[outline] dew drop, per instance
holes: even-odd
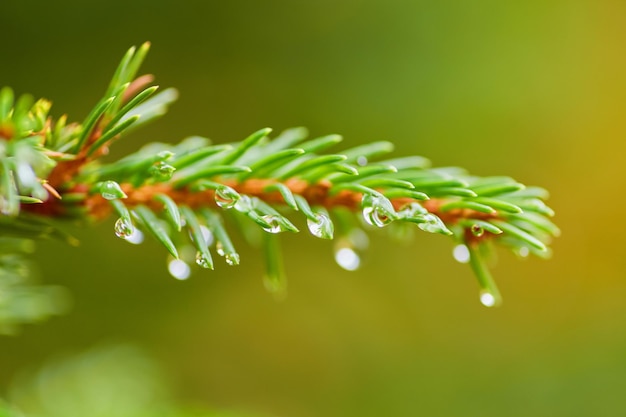
[[[215,194],[214,198],[217,205],[222,208],[227,209],[233,208],[240,199],[241,197],[236,191],[229,187],[221,186],[215,189]],[[239,211],[243,211],[238,209],[237,209]]]
[[[467,246],[463,244],[462,244],[455,246],[453,250],[453,256],[456,261],[460,263],[468,263],[470,260],[470,254],[469,250]]]
[[[125,198],[127,197],[117,182],[109,180],[101,183],[100,188],[100,192],[103,198],[108,200],[112,200],[120,198]]]
[[[239,212],[243,213],[247,213],[251,211],[254,207],[253,201],[249,197],[245,195],[241,195],[240,197],[235,203],[233,207]]]
[[[329,216],[323,213],[315,213],[315,220],[307,218],[307,225],[309,230],[311,234],[319,238],[328,239],[333,239],[334,226]]]
[[[484,290],[480,292],[480,301],[483,305],[487,307],[491,307],[495,306],[496,302],[497,301],[495,296],[491,293],[488,291]]]
[[[424,222],[418,223],[418,227],[422,230],[431,233],[452,234],[439,217],[431,213],[428,213],[421,216]]]
[[[265,232],[276,234],[285,231],[283,226],[280,221],[280,217],[273,215],[270,214],[261,216],[261,219],[269,226],[265,227],[262,227]]]
[[[122,218],[118,218],[114,226],[114,230],[117,237],[126,239],[130,237],[133,233],[135,229],[132,223],[127,219]]]
[[[182,260],[178,259],[172,259],[168,264],[168,270],[171,275],[175,278],[179,280],[185,280],[190,277],[191,272],[191,268],[187,263]]]
[[[517,251],[517,253],[520,257],[525,258],[529,256],[530,252],[529,248],[525,246],[521,246]]]
[[[216,246],[216,251],[219,256],[224,256],[225,254],[224,248],[222,243],[219,241],[217,241]]]
[[[142,243],[144,239],[144,235],[143,234],[139,229],[135,228],[134,228],[133,232],[128,236],[124,239],[127,241],[133,244],[137,245]]]
[[[484,228],[478,224],[473,224],[471,227],[471,231],[474,236],[479,237],[483,236],[484,234]]]
[[[356,161],[359,166],[366,166],[368,162],[368,161],[367,157],[363,156],[359,156]]]
[[[153,166],[151,173],[156,178],[160,181],[168,181],[172,176],[176,168],[164,162],[160,162]]]
[[[346,247],[341,247],[336,250],[335,255],[335,260],[339,266],[346,270],[351,271],[357,270],[360,266],[361,260],[359,256],[352,248]]]
[[[370,225],[378,227],[384,227],[393,221],[396,215],[392,205],[385,197],[373,196],[369,194],[364,194],[362,201],[362,212],[364,220]]]
[[[405,205],[398,211],[398,215],[400,218],[407,219],[414,218],[428,213],[428,211],[417,202],[412,202]]]
[[[210,259],[209,258],[204,256],[201,252],[197,251],[195,259],[196,264],[203,268],[208,269],[213,269],[213,266]]]
[[[240,261],[240,257],[238,253],[230,253],[225,255],[225,260],[228,265],[233,266],[239,265]]]

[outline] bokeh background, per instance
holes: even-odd
[[[0,339],[0,397],[7,397],[21,374],[66,355],[117,342],[133,344],[157,363],[174,403],[272,416],[622,416],[626,407],[626,267],[623,219],[626,185],[624,104],[626,99],[626,2],[605,0],[500,2],[483,0],[444,2],[398,0],[184,1],[5,1],[0,2],[0,84],[54,100],[53,113],[81,120],[103,92],[119,58],[129,46],[150,40],[154,45],[143,70],[157,75],[157,84],[177,87],[182,96],[169,115],[115,147],[112,159],[154,140],[175,142],[191,134],[205,135],[217,142],[237,140],[262,127],[307,126],[313,134],[342,133],[347,146],[380,139],[395,141],[398,153],[427,155],[437,166],[459,165],[479,175],[508,174],[523,182],[547,187],[563,234],[554,244],[554,259],[521,261],[503,252],[494,273],[505,298],[502,308],[488,310],[478,303],[477,286],[468,267],[452,261],[450,240],[422,233],[409,245],[374,236],[362,269],[351,274],[334,265],[331,244],[304,235],[284,237],[290,296],[279,303],[263,290],[261,256],[240,244],[243,262],[237,269],[220,264],[213,273],[197,270],[187,282],[175,281],[166,271],[164,250],[151,242],[132,247],[113,235],[113,218],[91,228],[72,231],[83,241],[78,250],[50,242],[39,246],[37,255],[40,280],[68,287],[74,300],[70,314],[23,328],[20,336]],[[93,382],[103,375],[94,368]]]

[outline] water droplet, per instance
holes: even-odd
[[[265,232],[276,234],[285,231],[285,230],[281,222],[279,217],[274,215],[268,214],[269,215],[264,215],[259,218],[267,223],[268,227],[262,227]]]
[[[133,232],[128,236],[124,239],[130,243],[135,244],[137,245],[142,243],[144,239],[144,235],[143,234],[139,229],[135,228],[134,228]]]
[[[400,218],[407,219],[418,217],[421,215],[427,214],[429,212],[418,203],[416,202],[412,202],[405,205],[398,211],[398,215]]]
[[[421,223],[418,223],[418,227],[422,230],[431,233],[439,233],[448,235],[453,234],[445,225],[441,219],[437,216],[431,213],[428,213],[421,216],[422,220],[425,220]]]
[[[363,156],[359,156],[356,161],[359,166],[366,166],[368,162],[368,161],[367,157]]]
[[[165,181],[170,180],[176,168],[166,163],[161,161],[152,167],[151,172],[152,176],[156,178],[160,181]]]
[[[219,256],[224,256],[225,254],[224,248],[222,243],[219,240],[216,244],[216,251]]]
[[[480,292],[480,301],[483,305],[487,307],[491,307],[495,306],[496,302],[497,301],[495,296],[491,293],[488,291],[484,290]]]
[[[214,241],[214,237],[212,232],[206,226],[202,225],[200,225],[200,230],[207,246],[208,246],[212,245]]]
[[[362,200],[362,212],[364,220],[370,225],[378,227],[384,227],[393,221],[396,216],[395,211],[389,200],[383,197],[370,195],[371,194],[364,194]]]
[[[108,200],[112,200],[120,198],[125,198],[127,197],[117,182],[109,180],[104,182],[100,184],[99,190],[103,198]]]
[[[238,201],[242,197],[236,191],[229,187],[224,186],[220,186],[215,189],[215,194],[214,198],[217,205],[222,208],[227,209],[233,208]]]
[[[333,239],[334,226],[329,216],[323,213],[315,213],[315,221],[307,217],[307,225],[310,232],[315,236],[319,238],[328,239]]]
[[[521,246],[523,247],[519,247],[517,251],[518,256],[525,258],[529,256],[530,252],[529,248],[525,246]]]
[[[168,270],[171,275],[175,278],[179,280],[185,280],[190,277],[191,272],[191,268],[187,263],[182,260],[178,259],[172,259],[168,264]]]
[[[231,266],[234,266],[239,265],[240,261],[240,257],[238,253],[228,253],[230,254],[226,254],[225,259],[226,263]]]
[[[468,263],[470,260],[470,254],[469,250],[467,246],[463,244],[462,244],[455,246],[453,250],[453,255],[454,259],[460,263]]]
[[[126,239],[130,237],[133,233],[135,229],[132,223],[127,219],[122,218],[118,218],[114,225],[114,229],[116,236],[122,238]]]
[[[335,260],[339,266],[349,271],[353,271],[358,269],[360,265],[361,261],[359,256],[352,248],[346,247],[341,247],[336,250],[335,255]]]
[[[202,253],[198,251],[196,254],[195,260],[196,264],[203,268],[209,269],[213,269],[213,266],[211,260],[207,257],[205,257]]]
[[[474,236],[479,237],[483,236],[484,234],[484,228],[478,224],[473,224],[471,227],[471,231]]]
[[[252,202],[251,198],[245,195],[241,195],[239,199],[236,202],[233,207],[239,212],[243,213],[247,213],[251,211],[254,207],[253,200]]]

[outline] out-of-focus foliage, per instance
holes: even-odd
[[[191,410],[180,409],[172,403],[171,396],[162,372],[154,361],[142,351],[130,345],[102,345],[82,353],[50,360],[38,369],[25,372],[16,379],[9,392],[11,406],[0,401],[0,417],[66,417],[70,416],[93,417],[247,417],[251,415],[225,411]]]
[[[63,288],[56,286],[43,286],[34,282],[38,274],[34,273],[32,262],[28,257],[34,250],[34,242],[28,239],[9,237],[0,237],[0,334],[12,334],[17,330],[17,326],[24,323],[37,322],[51,315],[63,313],[66,309],[68,302],[68,296]]]

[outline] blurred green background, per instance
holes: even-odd
[[[112,218],[89,230],[74,230],[83,243],[78,250],[52,243],[40,244],[37,254],[40,280],[69,287],[75,302],[71,313],[43,324],[26,326],[18,337],[0,339],[0,398],[24,369],[35,369],[50,358],[117,341],[138,345],[158,362],[177,403],[281,416],[622,416],[626,407],[626,261],[622,223],[626,186],[625,139],[626,59],[624,52],[626,3],[617,1],[475,1],[437,2],[400,0],[282,1],[77,1],[32,2],[3,0],[0,4],[1,51],[0,84],[54,100],[53,114],[82,119],[103,92],[118,61],[129,46],[149,40],[154,44],[143,70],[157,75],[157,84],[178,87],[182,96],[169,115],[113,148],[112,159],[154,140],[174,142],[194,133],[219,141],[239,140],[259,128],[307,125],[313,134],[343,133],[346,146],[382,139],[396,142],[398,154],[425,154],[437,165],[460,165],[479,175],[508,174],[523,182],[547,187],[564,236],[555,241],[553,261],[520,261],[503,252],[494,273],[505,298],[502,308],[489,310],[478,303],[477,285],[468,267],[452,261],[450,240],[420,233],[411,245],[394,243],[383,236],[373,239],[362,269],[350,274],[333,264],[332,245],[305,235],[284,237],[290,296],[278,303],[263,290],[261,256],[242,246],[242,267],[219,265],[213,273],[197,271],[187,282],[175,281],[166,271],[164,250],[151,242],[133,247],[114,237]]]

